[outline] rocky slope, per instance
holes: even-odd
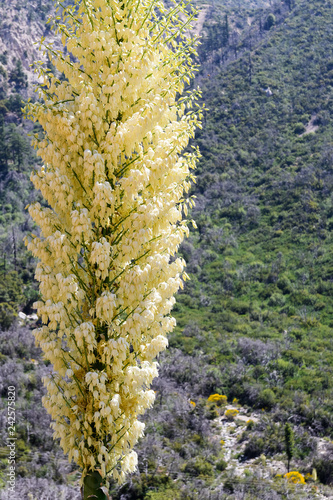
[[[28,78],[29,86],[29,93],[32,93],[34,85],[38,80],[34,72],[33,63],[39,60],[46,60],[46,56],[39,50],[39,42],[42,37],[46,37],[49,44],[57,41],[51,32],[47,23],[49,15],[53,10],[53,4],[52,0],[30,0],[26,2],[23,0],[11,0],[10,2],[1,0],[0,5],[0,53],[1,57],[0,62],[8,73],[15,68],[17,61],[21,61],[24,71]]]

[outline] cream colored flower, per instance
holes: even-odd
[[[181,259],[172,259],[189,230],[182,216],[197,153],[181,155],[199,122],[201,112],[193,113],[193,105],[197,92],[183,94],[184,84],[193,73],[195,42],[188,39],[188,30],[181,30],[186,14],[185,5],[180,4],[181,16],[170,17],[164,3],[145,0],[124,3],[117,0],[89,0],[64,8],[58,27],[67,55],[46,48],[57,73],[66,77],[61,81],[40,66],[40,76],[46,84],[39,87],[39,99],[27,106],[27,114],[44,128],[44,138],[35,137],[34,144],[43,162],[41,169],[32,174],[31,180],[44,197],[49,207],[36,203],[29,206],[29,213],[41,230],[41,236],[32,235],[26,241],[28,248],[39,260],[35,277],[40,283],[41,299],[35,304],[44,326],[35,330],[36,341],[53,367],[53,374],[43,380],[48,392],[42,401],[53,420],[54,437],[59,439],[65,453],[83,469],[83,474],[97,466],[103,476],[110,475],[120,481],[137,467],[137,456],[131,449],[143,434],[144,426],[137,418],[154,402],[154,393],[149,386],[158,373],[154,358],[167,347],[167,334],[176,324],[170,313],[175,302],[174,295],[182,284],[185,262]]]

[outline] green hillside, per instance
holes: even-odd
[[[333,270],[332,250],[333,208],[333,0],[242,1],[230,0],[210,3],[202,2],[202,44],[199,50],[201,67],[194,85],[200,85],[207,110],[202,127],[195,140],[202,154],[193,191],[197,202],[192,214],[198,226],[181,248],[191,279],[179,295],[174,310],[178,325],[170,338],[170,350],[160,358],[160,377],[153,383],[157,402],[145,417],[148,432],[138,447],[139,469],[121,489],[112,488],[112,499],[120,500],[293,499],[331,498],[333,479]],[[29,491],[39,498],[75,500],[80,498],[75,466],[67,464],[57,443],[53,443],[49,419],[41,405],[42,377],[50,368],[41,359],[30,332],[35,319],[18,322],[17,312],[32,313],[32,304],[38,295],[33,276],[35,263],[22,244],[25,233],[36,230],[23,208],[39,195],[32,190],[28,173],[38,162],[26,136],[34,129],[22,119],[21,102],[33,89],[24,57],[0,46],[0,133],[0,413],[4,415],[8,384],[18,386],[18,498],[26,498]],[[45,3],[15,0],[2,19],[0,37],[3,41],[12,27],[32,23],[47,34]],[[286,466],[285,423],[290,423],[295,440],[292,467],[308,477],[307,485],[291,485],[277,473],[279,465]],[[214,393],[225,395],[244,420],[220,420],[225,408],[206,401]],[[5,428],[0,429],[0,491],[3,486],[6,467]],[[221,442],[222,431],[227,435],[230,444]],[[319,478],[315,483],[314,467]]]
[[[333,302],[332,241],[333,211],[331,189],[333,180],[332,159],[333,124],[332,119],[333,98],[332,89],[333,49],[330,42],[332,35],[332,2],[299,2],[282,25],[270,31],[270,36],[236,62],[229,64],[211,78],[205,76],[205,65],[199,80],[208,109],[204,126],[196,140],[202,154],[196,187],[197,207],[194,214],[199,230],[183,245],[183,254],[187,260],[192,280],[177,300],[178,330],[171,343],[193,355],[200,349],[211,356],[211,364],[220,368],[220,387],[245,403],[259,407],[266,406],[260,395],[265,387],[273,390],[275,397],[270,406],[277,404],[292,414],[295,410],[300,420],[324,433],[332,433],[332,366]],[[302,401],[303,409],[295,409],[295,392]],[[319,397],[321,401],[320,412],[313,411]],[[251,57],[251,76],[248,70]],[[232,374],[237,374],[237,383]]]

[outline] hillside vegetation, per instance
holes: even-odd
[[[197,204],[194,214],[199,229],[183,247],[183,253],[188,262],[192,280],[179,297],[177,305],[178,329],[172,344],[192,354],[201,349],[211,356],[211,364],[219,367],[219,388],[245,403],[258,407],[267,406],[260,394],[268,389],[274,393],[269,407],[277,406],[292,415],[296,411],[298,420],[322,433],[332,432],[332,317],[332,263],[331,259],[333,216],[331,191],[332,181],[332,84],[333,52],[329,41],[332,35],[332,2],[299,3],[279,27],[271,28],[272,33],[239,60],[221,69],[211,78],[205,75],[205,66],[199,79],[208,109],[205,125],[196,140],[202,155],[196,188]]]
[[[331,498],[333,479],[333,278],[332,249],[333,209],[332,187],[333,181],[333,0],[269,2],[228,0],[201,4],[204,10],[200,56],[201,68],[194,85],[200,84],[207,109],[202,130],[195,139],[202,155],[193,192],[197,203],[192,215],[199,227],[181,247],[191,279],[178,297],[174,312],[178,325],[170,340],[170,351],[161,357],[161,375],[154,383],[157,403],[145,417],[148,432],[138,447],[139,469],[120,490],[114,487],[111,498],[121,500],[199,499],[298,499]],[[33,278],[34,262],[23,246],[23,235],[35,229],[23,208],[39,195],[32,190],[28,173],[38,163],[26,133],[39,130],[22,121],[21,100],[32,94],[33,77],[27,64],[35,55],[26,36],[30,28],[47,35],[47,2],[13,0],[10,9],[1,17],[0,74],[0,344],[0,409],[4,412],[8,384],[18,387],[18,467],[17,498],[64,499],[79,499],[78,476],[74,467],[67,463],[49,428],[49,419],[41,405],[43,375],[51,368],[42,360],[30,333],[35,319],[18,320],[18,311],[31,315],[38,292]],[[287,470],[285,423],[290,423],[295,442],[291,465],[304,479],[292,481],[283,477]],[[5,427],[0,428],[0,489],[4,485],[6,466]],[[19,25],[26,26],[24,40],[20,45]],[[213,394],[226,395],[229,406],[220,398],[209,398]],[[0,1],[0,13],[6,12],[6,3]]]

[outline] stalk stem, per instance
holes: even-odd
[[[85,476],[83,486],[81,490],[82,500],[110,500],[110,498],[103,490],[104,483],[103,479],[100,474],[96,469],[95,471],[91,471]]]

